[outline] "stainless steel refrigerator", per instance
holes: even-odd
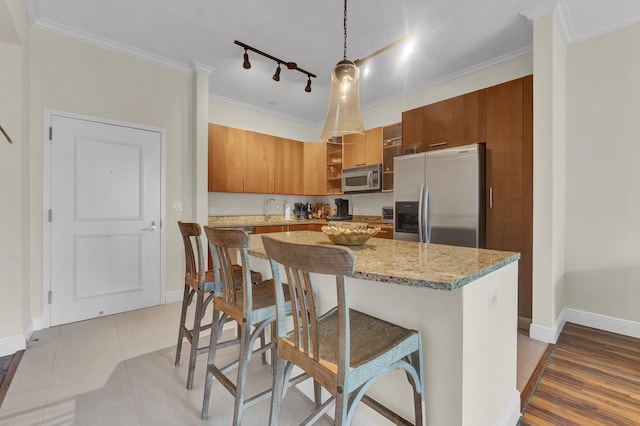
[[[394,157],[394,239],[401,240],[471,247],[485,247],[485,148],[481,143],[457,147]]]

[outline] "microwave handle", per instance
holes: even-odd
[[[373,171],[370,170],[367,175],[367,186],[370,188],[374,187],[373,186]]]

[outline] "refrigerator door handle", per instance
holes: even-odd
[[[417,217],[418,225],[419,242],[424,242],[423,221],[423,212],[424,204],[423,206],[424,194],[424,185],[421,185],[420,192],[418,208],[418,219]]]
[[[430,243],[431,235],[430,199],[430,188],[428,185],[425,189],[424,200],[425,200],[424,215],[423,217],[424,221],[424,234],[425,232],[424,242]]]

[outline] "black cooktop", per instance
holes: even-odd
[[[351,221],[353,217],[351,216],[353,215],[347,215],[343,216],[327,216],[326,219],[328,221]]]

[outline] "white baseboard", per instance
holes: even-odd
[[[14,354],[18,351],[26,349],[26,340],[24,335],[18,335],[11,337],[0,339],[0,357]]]
[[[520,393],[516,390],[508,407],[507,408],[498,424],[498,425],[503,426],[514,426],[518,425],[519,420],[521,416]]]
[[[565,323],[568,322],[593,328],[604,331],[611,332],[635,338],[640,338],[640,322],[622,319],[600,314],[569,308],[564,308],[556,320],[551,328],[533,323],[530,328],[530,337],[548,343],[555,344]]]
[[[166,292],[166,298],[165,303],[170,304],[168,303],[181,302],[183,298],[184,290],[182,289],[183,290],[170,291]]]
[[[564,308],[563,311],[567,322],[594,328],[599,330],[611,332],[635,338],[640,338],[640,322],[626,320],[608,316],[579,310],[570,308]]]

